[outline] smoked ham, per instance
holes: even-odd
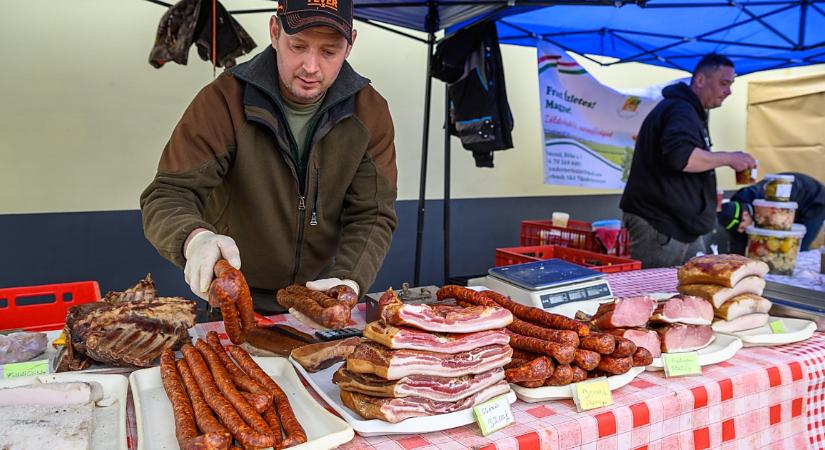
[[[714,331],[725,333],[733,333],[760,327],[766,325],[769,320],[769,315],[766,313],[753,313],[740,316],[730,320],[718,320],[713,323],[712,327]]]
[[[752,276],[762,277],[770,271],[768,265],[761,261],[753,260],[744,256],[732,254],[725,254],[721,255],[705,255],[692,258],[679,268],[677,273],[679,284],[714,284],[726,287],[732,287],[745,278]]]
[[[489,330],[470,333],[431,333],[408,327],[398,327],[386,324],[381,321],[375,321],[366,325],[363,333],[364,337],[381,344],[388,348],[395,349],[405,349],[422,350],[443,353],[456,353],[468,351],[480,347],[490,345],[507,345],[510,339],[504,329]]]
[[[602,330],[607,330],[615,328],[630,327],[642,327],[646,325],[656,307],[656,302],[651,296],[640,296],[636,297],[617,298],[612,302],[600,304],[598,309],[592,319],[592,324]]]
[[[732,287],[725,287],[720,285],[710,284],[680,284],[677,288],[678,292],[684,295],[691,295],[703,298],[711,302],[716,309],[720,308],[723,303],[741,294],[750,294],[761,295],[765,287],[765,280],[757,276],[751,276],[743,279]]]
[[[638,347],[647,349],[651,353],[654,358],[658,358],[661,354],[661,341],[658,333],[653,330],[641,328],[622,328],[610,330],[608,332],[617,336],[619,336],[631,341]]]
[[[658,302],[656,309],[651,317],[651,322],[658,324],[682,323],[696,325],[710,325],[714,316],[714,310],[712,304],[706,300],[699,297],[686,295],[682,295]]]
[[[725,301],[715,312],[715,316],[721,320],[730,321],[742,316],[757,313],[768,313],[772,307],[772,303],[767,299],[755,294],[742,294]]]
[[[494,306],[476,306],[466,307],[445,305],[405,304],[400,301],[394,291],[390,288],[382,296],[379,301],[379,315],[384,323],[396,326],[408,326],[426,331],[449,333],[468,333],[491,330],[506,327],[514,320],[511,312],[503,308]]]
[[[712,326],[702,325],[673,324],[655,330],[659,333],[661,341],[661,350],[663,353],[674,352],[684,352],[698,350],[708,346],[714,339]]]

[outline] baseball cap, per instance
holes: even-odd
[[[717,214],[718,223],[727,230],[732,230],[736,228],[741,221],[743,211],[748,211],[749,214],[753,215],[752,206],[750,203],[735,201],[730,201],[723,204],[721,209]]]
[[[324,26],[330,27],[342,34],[351,45],[352,41],[353,5],[352,0],[280,0],[278,4],[278,16],[282,26],[286,33],[291,35],[311,27]]]

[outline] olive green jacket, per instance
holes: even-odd
[[[318,112],[309,125],[307,150],[299,161],[295,141],[284,118],[274,50],[270,47],[249,61],[224,73],[200,91],[181,118],[162,154],[156,176],[140,197],[145,235],[163,257],[182,267],[185,261],[181,248],[190,232],[199,226],[234,238],[241,252],[242,271],[251,287],[271,290],[323,277],[349,278],[357,282],[364,293],[371,286],[388,250],[397,221],[394,208],[397,174],[393,124],[386,100],[345,62],[336,81],[331,85]]]

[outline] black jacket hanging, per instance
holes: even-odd
[[[462,30],[441,42],[437,47],[432,66],[432,76],[448,83],[447,87],[450,104],[450,115],[448,125],[450,133],[460,138],[464,148],[472,151],[477,167],[493,167],[493,151],[512,148],[512,139],[513,119],[507,99],[502,60],[495,23],[488,22]]]

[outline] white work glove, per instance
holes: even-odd
[[[360,293],[359,285],[355,281],[347,279],[331,278],[326,278],[313,281],[308,281],[305,286],[309,289],[317,291],[327,291],[327,290],[340,285],[345,285],[353,289],[357,297]]]
[[[214,267],[216,262],[222,258],[227,260],[231,266],[240,269],[241,263],[239,250],[234,240],[230,236],[219,235],[207,230],[203,230],[194,235],[189,241],[184,250],[186,261],[184,272],[185,280],[194,294],[203,299],[208,301],[208,290],[214,275]]]

